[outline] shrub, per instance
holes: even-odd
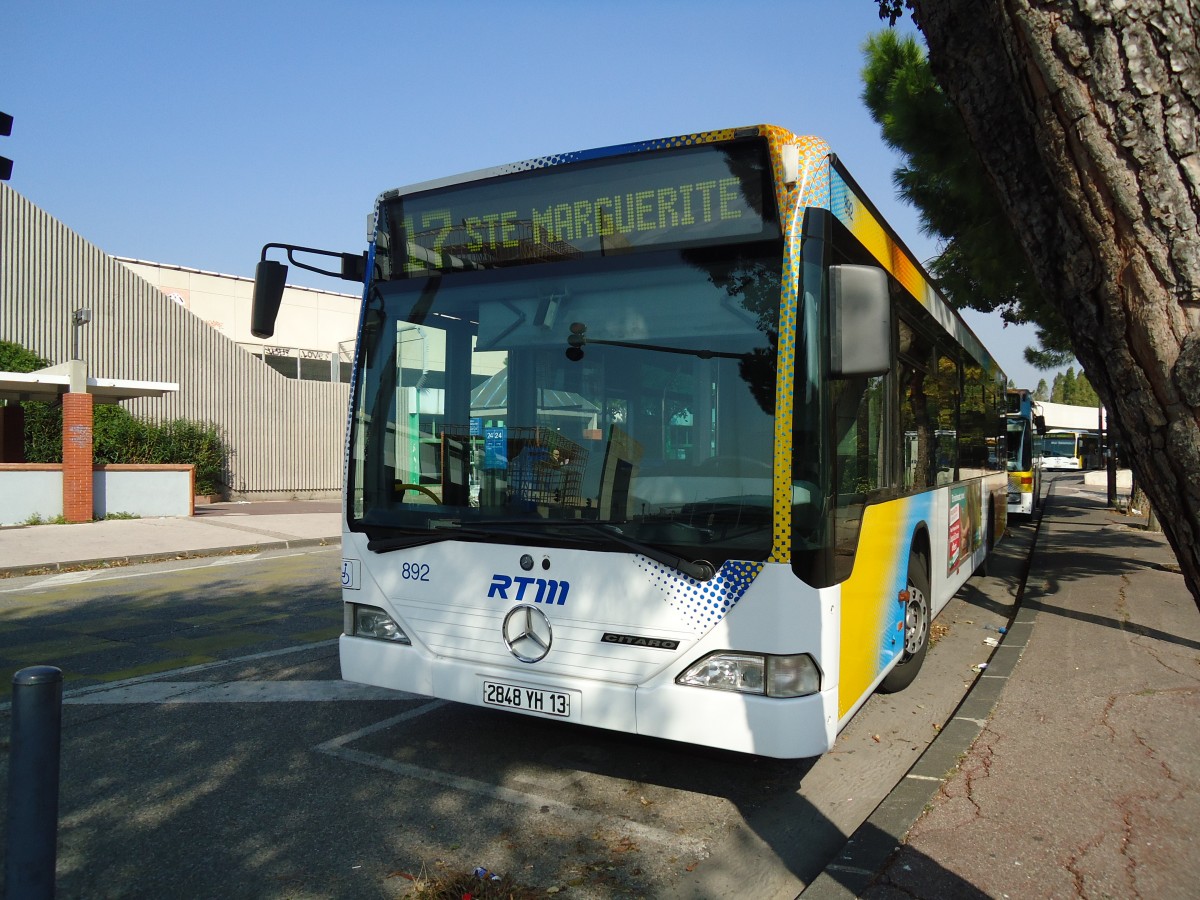
[[[214,494],[219,492],[225,480],[225,470],[227,450],[218,426],[211,422],[203,423],[179,419],[160,425],[160,438],[168,454],[174,457],[173,462],[187,462],[196,465],[196,491],[200,494]]]
[[[12,342],[0,340],[0,371],[23,373],[29,373],[47,367],[52,364],[47,360],[38,356],[21,345]]]
[[[25,414],[26,442],[26,459],[32,462],[61,462],[61,433],[62,429],[61,410],[58,406],[44,402],[27,402],[22,404]],[[24,373],[33,372],[51,365],[50,361],[41,357],[17,343],[0,340],[0,371]]]
[[[94,457],[97,464],[193,464],[196,468],[196,492],[200,494],[218,494],[224,481],[227,451],[218,426],[212,423],[201,423],[183,419],[174,420],[159,425],[134,417],[120,406],[107,406],[96,407],[93,436]]]
[[[25,452],[26,460],[31,463],[62,463],[62,410],[60,405],[37,401],[23,403],[25,418]]]

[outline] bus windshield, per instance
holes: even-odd
[[[1046,434],[1043,439],[1043,454],[1048,457],[1061,458],[1074,458],[1077,454],[1077,436],[1073,434],[1059,434]]]
[[[1027,418],[1011,415],[1007,419],[1007,471],[1029,472],[1033,467],[1030,424]]]
[[[781,241],[665,250],[375,281],[367,291],[359,353],[359,373],[351,429],[349,485],[351,528],[399,545],[447,537],[620,549],[636,542],[719,566],[726,559],[765,559],[770,552],[775,362],[780,295]]]

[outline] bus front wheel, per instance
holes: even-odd
[[[918,673],[928,651],[931,620],[928,575],[922,558],[915,554],[909,560],[907,583],[908,598],[904,606],[904,627],[905,643],[901,659],[880,684],[879,691],[883,693],[892,693],[908,688]]]

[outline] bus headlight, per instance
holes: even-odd
[[[820,672],[815,661],[809,654],[773,655],[720,651],[708,655],[690,666],[676,680],[677,684],[761,695],[778,698],[800,697],[816,693],[820,691]]]
[[[384,610],[374,607],[355,604],[346,604],[344,630],[349,635],[383,640],[402,644],[411,645],[411,641],[399,626]]]

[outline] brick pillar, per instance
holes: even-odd
[[[63,514],[68,523],[90,522],[93,517],[93,398],[90,393],[72,393],[63,394]]]

